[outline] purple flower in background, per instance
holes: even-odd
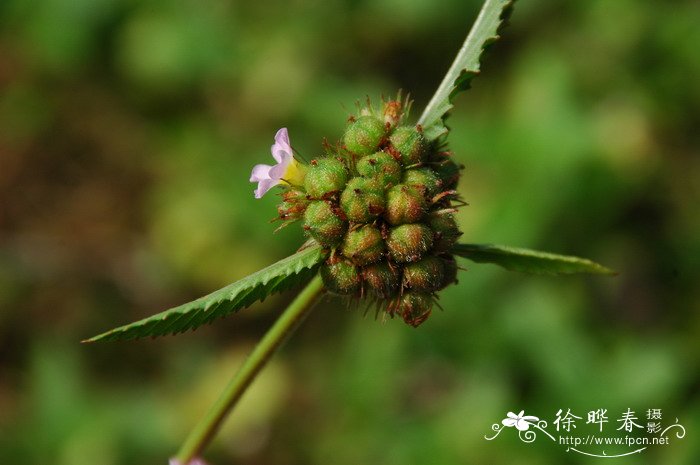
[[[291,184],[299,185],[303,184],[304,172],[303,168],[294,158],[289,139],[287,128],[282,128],[275,134],[275,142],[271,148],[271,153],[277,164],[273,166],[262,164],[255,165],[251,173],[250,182],[258,183],[258,187],[254,190],[255,198],[259,199],[274,186],[284,182]]]

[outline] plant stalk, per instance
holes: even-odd
[[[176,459],[180,465],[187,465],[191,460],[199,455],[214,437],[228,415],[235,406],[249,386],[279,347],[280,347],[311,311],[316,300],[323,290],[322,279],[317,275],[299,294],[291,303],[276,321],[255,347],[238,371],[232,378],[219,398],[212,406],[206,415],[195,427],[182,445],[177,455]]]

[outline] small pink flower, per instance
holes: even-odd
[[[292,183],[303,183],[303,172],[302,167],[295,161],[289,139],[287,128],[282,128],[275,134],[275,142],[271,147],[271,151],[273,158],[277,161],[276,165],[272,166],[264,164],[259,164],[254,167],[251,174],[250,182],[258,183],[258,187],[254,191],[255,198],[259,199],[268,191],[273,187],[283,182]]]
[[[527,431],[531,423],[539,421],[539,418],[534,416],[524,416],[524,410],[521,410],[517,415],[512,412],[507,412],[507,418],[502,420],[502,424],[507,427],[511,427],[515,426],[519,431]]]

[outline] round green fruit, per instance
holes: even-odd
[[[402,126],[395,129],[390,138],[390,142],[393,147],[400,155],[403,166],[410,166],[422,162],[426,154],[427,149],[427,145],[423,136],[416,128],[408,126]]]
[[[424,196],[414,187],[403,184],[400,184],[389,189],[386,195],[387,201],[384,216],[388,223],[392,225],[397,225],[417,222],[421,220],[427,211],[427,203]]]
[[[404,173],[402,183],[411,186],[421,191],[426,198],[430,199],[441,191],[442,185],[442,181],[432,169],[424,167],[406,170]]]
[[[365,225],[348,231],[343,240],[341,251],[344,256],[350,259],[357,265],[361,266],[370,264],[379,261],[383,257],[385,250],[385,244],[380,231],[375,227],[371,225]]]
[[[335,214],[330,203],[325,201],[312,201],[308,205],[304,214],[304,229],[320,244],[325,247],[332,247],[340,243],[347,228],[347,222],[344,221]]]
[[[434,292],[441,288],[444,281],[445,273],[445,265],[442,259],[435,256],[427,256],[416,262],[407,264],[404,268],[403,273],[403,280],[404,286],[415,291],[428,292]]]
[[[430,294],[416,292],[406,292],[401,296],[397,306],[396,313],[400,314],[405,323],[413,327],[417,327],[425,321],[431,314],[433,302],[432,297]]]
[[[458,268],[457,263],[453,255],[444,255],[440,257],[443,261],[443,266],[444,270],[442,282],[439,287],[439,289],[443,289],[448,286],[452,284],[457,282],[457,276]]]
[[[453,215],[448,213],[439,213],[431,215],[428,222],[435,235],[434,248],[435,252],[449,252],[452,247],[458,240],[462,234]]]
[[[306,174],[304,184],[307,194],[313,198],[320,199],[343,190],[348,180],[349,174],[345,164],[337,158],[329,157],[325,157],[312,160]]]
[[[360,223],[368,223],[381,214],[385,210],[384,191],[377,180],[359,177],[355,177],[348,182],[340,198],[340,205],[347,217],[349,221]]]
[[[385,152],[377,152],[373,154],[365,156],[358,161],[357,166],[358,173],[364,177],[377,179],[381,186],[385,187],[398,184],[401,181],[402,169],[399,163],[389,154]]]
[[[391,259],[398,263],[404,263],[419,261],[425,253],[430,250],[433,244],[433,231],[427,226],[420,223],[414,224],[406,224],[395,227],[390,230],[386,243]]]
[[[277,207],[279,218],[283,220],[291,220],[298,219],[302,217],[309,203],[304,192],[296,189],[289,189],[282,194],[283,201]]]
[[[320,271],[323,282],[326,289],[334,293],[342,295],[349,295],[354,294],[359,291],[361,284],[361,276],[357,267],[352,262],[334,256],[321,266]]]
[[[385,123],[371,115],[365,115],[358,118],[350,124],[345,133],[343,141],[347,150],[359,155],[364,155],[374,153],[381,143],[385,136]]]
[[[363,268],[362,275],[367,290],[373,295],[381,299],[385,299],[393,297],[398,293],[400,286],[400,274],[398,268],[391,265],[386,261],[382,261],[374,264],[369,265]]]
[[[446,158],[433,166],[434,170],[442,182],[442,187],[445,189],[455,189],[458,183],[462,167],[450,159]]]

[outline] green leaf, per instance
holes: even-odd
[[[158,336],[183,332],[189,329],[193,329],[248,306],[274,293],[304,284],[316,274],[319,263],[324,259],[325,254],[319,245],[315,245],[294,254],[244,278],[206,296],[133,323],[119,327],[84,341],[89,342],[134,339],[149,336]]]
[[[567,256],[513,247],[483,244],[457,244],[452,248],[452,253],[478,263],[492,263],[513,271],[536,274],[561,275],[565,274],[588,273],[593,274],[616,275],[614,271],[587,259],[571,256]]]
[[[511,13],[514,0],[486,0],[473,26],[450,68],[417,123],[422,125],[425,137],[429,140],[434,140],[448,132],[448,128],[444,125],[444,119],[453,106],[452,101],[458,93],[469,88],[471,79],[480,73],[480,58],[483,50],[498,39],[500,29],[506,22]]]

